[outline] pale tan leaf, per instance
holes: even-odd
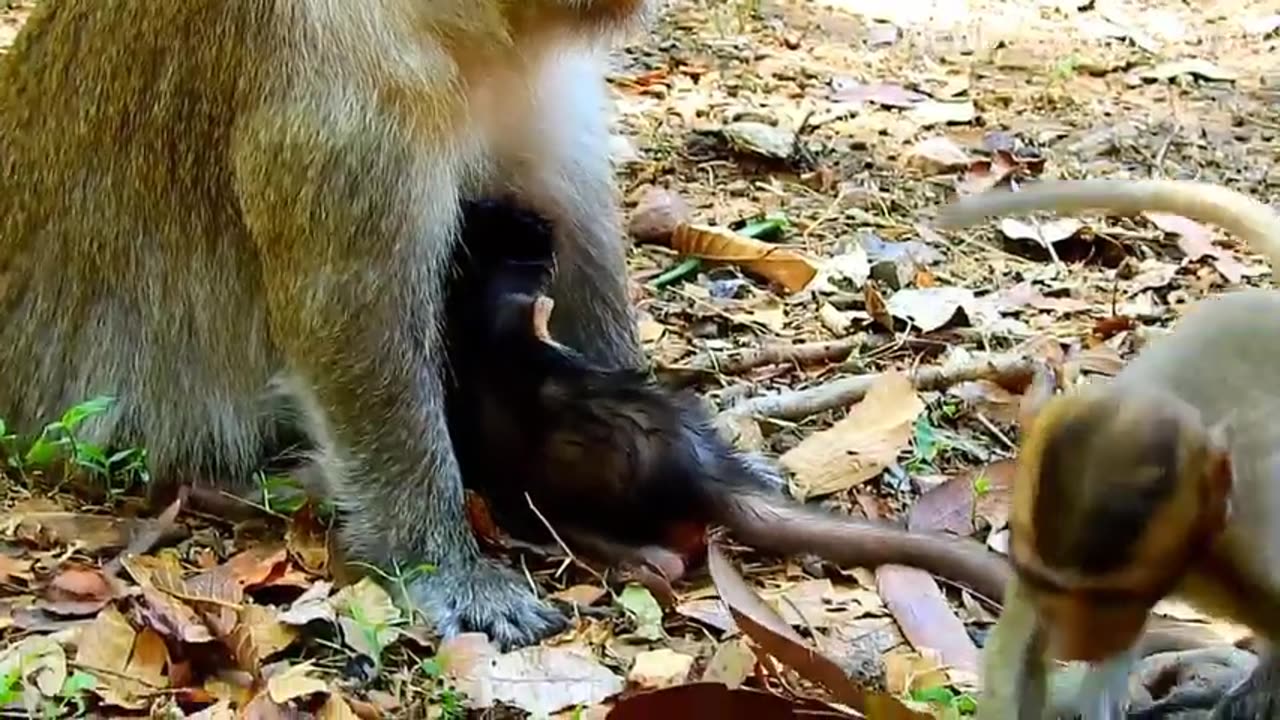
[[[694,658],[667,648],[662,648],[641,653],[637,655],[627,677],[628,682],[641,688],[654,689],[683,684],[687,678],[693,666]]]
[[[789,292],[797,292],[805,288],[818,272],[818,262],[797,250],[777,246],[741,235],[727,228],[690,224],[682,224],[676,228],[671,237],[671,247],[681,254],[704,259],[709,261],[734,264],[781,286]]]
[[[330,695],[318,713],[319,720],[359,720],[359,716],[351,707],[346,700],[336,694],[330,694]]]
[[[46,635],[30,635],[0,651],[0,679],[15,675],[20,678],[22,686],[35,687],[44,697],[54,697],[58,695],[67,677],[67,663],[64,649],[54,638]]]
[[[752,676],[757,662],[756,656],[744,637],[738,636],[719,645],[705,668],[702,678],[703,682],[719,682],[733,689],[741,686],[746,679]]]
[[[910,441],[915,420],[924,406],[907,376],[896,371],[883,375],[872,387],[864,399],[853,408],[846,417],[827,429],[813,434],[781,456],[780,463],[793,473],[792,492],[801,499],[837,492],[854,486],[874,477],[895,460],[898,454]]]
[[[288,668],[271,676],[267,682],[267,691],[272,701],[278,704],[283,704],[295,699],[318,693],[328,692],[328,686],[326,682],[310,674],[314,668],[311,663],[303,663]]]
[[[263,662],[275,654],[291,645],[299,637],[297,628],[281,623],[274,608],[253,604],[245,604],[240,610],[237,624],[227,639],[227,643],[239,667],[247,671],[255,673],[259,671]]]

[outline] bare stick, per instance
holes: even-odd
[[[878,373],[843,378],[797,391],[786,391],[749,399],[720,413],[716,423],[723,425],[744,416],[796,421],[817,413],[850,405],[860,401],[884,375]],[[938,390],[963,382],[984,379],[995,381],[1005,385],[1024,385],[1035,373],[1041,361],[1020,356],[996,355],[985,359],[946,366],[920,367],[910,373],[912,384],[919,390]]]

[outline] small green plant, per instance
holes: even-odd
[[[79,438],[78,432],[87,420],[105,413],[115,402],[115,398],[102,396],[76,404],[64,412],[59,419],[46,425],[24,453],[16,453],[17,437],[0,429],[0,440],[8,454],[9,464],[18,469],[46,470],[61,462],[107,481],[108,490],[113,496],[137,484],[146,484],[149,480],[146,451],[137,447],[121,450],[108,455],[106,448]]]
[[[961,695],[948,687],[941,686],[910,691],[910,696],[913,701],[935,704],[963,716],[973,715],[976,711],[976,701],[972,696],[966,693]]]
[[[16,664],[4,674],[0,676],[0,706],[4,706],[15,700],[20,686],[19,682],[20,678],[20,669]]]
[[[439,708],[442,718],[449,720],[460,720],[467,716],[465,704],[466,695],[447,683],[443,676],[443,665],[437,656],[422,660],[419,666],[422,672],[432,681],[433,687],[431,702]]]
[[[907,466],[909,471],[915,474],[932,471],[934,459],[935,460],[941,448],[936,429],[927,413],[922,413],[916,419],[913,426],[913,455]]]
[[[1080,65],[1081,59],[1078,55],[1073,53],[1060,60],[1055,64],[1051,74],[1052,79],[1058,82],[1065,81],[1076,74]]]

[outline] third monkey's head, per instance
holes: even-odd
[[[1042,622],[1049,631],[1050,652],[1061,659],[1098,661],[1133,645],[1152,606],[1177,586],[1190,566],[1199,561],[1225,523],[1231,480],[1229,456],[1219,433],[1207,427],[1195,409],[1167,392],[1103,386],[1056,397],[1037,413],[1022,446],[1011,514],[1011,560],[1030,591]]]

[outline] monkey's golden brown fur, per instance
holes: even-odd
[[[345,519],[344,538],[351,555],[394,572],[435,565],[410,584],[410,598],[447,634],[466,629],[486,630],[503,646],[530,642],[563,626],[563,618],[539,601],[517,575],[482,559],[465,521],[459,474],[444,421],[440,329],[461,197],[511,191],[556,222],[559,261],[557,336],[608,367],[642,362],[625,291],[624,253],[608,154],[599,44],[644,13],[642,0],[45,0],[0,65],[0,418],[29,433],[73,403],[102,394],[118,398],[111,412],[87,429],[95,442],[146,447],[157,483],[244,481],[280,439],[300,426],[318,447],[316,459]]]
[[[1206,611],[1250,626],[1257,635],[1273,643],[1280,637],[1280,484],[1276,476],[1280,436],[1267,422],[1280,406],[1280,291],[1244,289],[1203,301],[1178,322],[1171,334],[1147,347],[1107,385],[1070,392],[1043,405],[1024,434],[1010,523],[1015,576],[1006,593],[1006,608],[986,650],[983,718],[1038,717],[1045,701],[1054,709],[1086,711],[1086,718],[1119,717],[1135,643],[1153,605],[1167,595],[1179,596]],[[1101,208],[1129,214],[1147,210],[1170,212],[1237,231],[1256,249],[1280,264],[1280,217],[1265,205],[1222,187],[1190,182],[1091,180],[1037,184],[1017,193],[991,193],[964,200],[944,210],[943,220],[960,224],[994,213]],[[1270,659],[1245,683],[1226,695],[1213,717],[1264,717],[1279,695],[1277,663]],[[1061,658],[1095,662],[1081,686],[1049,699],[1044,696],[1046,673],[1036,654],[1044,651]]]

